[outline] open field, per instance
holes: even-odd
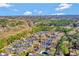
[[[56,16],[0,16],[0,55],[3,56],[10,56],[8,55],[15,56],[78,56],[79,54],[79,16],[74,15],[72,16],[58,16],[54,15]]]

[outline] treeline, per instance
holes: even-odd
[[[44,25],[49,26],[67,26],[72,25],[72,27],[74,23],[77,23],[73,20],[56,20],[58,19],[54,20],[55,19],[51,20],[50,19],[48,20],[40,19],[42,20],[37,21],[41,23],[37,24],[38,25],[42,25],[46,26]]]
[[[50,25],[59,26],[66,26],[74,23],[74,21],[70,20],[52,20],[50,23]]]

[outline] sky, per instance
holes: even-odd
[[[0,16],[20,16],[33,15],[79,15],[79,4],[77,3],[70,3],[72,4],[66,3],[0,3]]]

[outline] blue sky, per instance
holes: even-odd
[[[8,3],[3,3],[1,4],[0,2],[0,16],[15,16],[28,15],[79,15],[79,4],[75,3],[77,4],[73,3],[71,4],[63,3],[15,3],[17,4],[13,3],[7,4]]]

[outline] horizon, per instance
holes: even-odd
[[[9,16],[10,18],[10,16],[14,17],[25,16],[29,16],[29,17],[33,16],[37,17],[35,16],[39,17],[37,16],[79,16],[79,15],[7,15],[1,16],[0,14],[0,17],[5,17]]]

